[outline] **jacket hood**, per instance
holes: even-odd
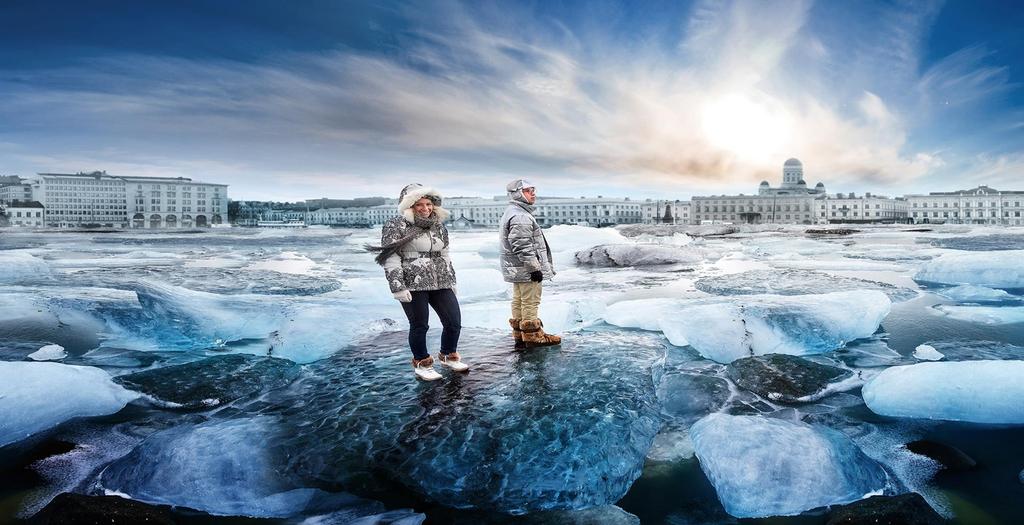
[[[530,205],[529,201],[525,197],[522,190],[525,188],[531,188],[535,187],[533,184],[526,180],[522,179],[516,179],[506,185],[507,196],[509,200],[523,204]]]
[[[450,213],[441,206],[443,199],[441,194],[437,190],[415,183],[407,186],[401,191],[398,207],[398,212],[410,223],[414,223],[414,213],[411,208],[420,199],[425,197],[431,200],[434,205],[434,213],[440,222],[444,221],[449,217]]]

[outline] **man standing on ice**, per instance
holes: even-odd
[[[534,216],[536,193],[534,184],[518,178],[506,186],[509,204],[501,220],[499,234],[501,250],[500,264],[504,280],[513,284],[512,317],[509,321],[512,328],[516,348],[527,348],[558,345],[561,341],[560,336],[545,334],[543,324],[538,315],[542,292],[542,282],[554,276],[551,251],[542,230]]]

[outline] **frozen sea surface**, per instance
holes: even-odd
[[[518,523],[723,523],[747,516],[793,515],[878,492],[918,491],[942,513],[968,523],[980,508],[991,523],[1024,523],[1017,498],[999,487],[1018,476],[1024,427],[1014,416],[1016,366],[1024,357],[1024,327],[1018,270],[1021,230],[935,226],[921,233],[899,226],[861,227],[851,236],[810,235],[798,226],[600,229],[561,225],[547,230],[558,274],[545,285],[541,313],[546,329],[566,337],[562,347],[515,353],[508,327],[510,287],[499,278],[494,231],[453,231],[451,247],[463,316],[461,352],[473,370],[432,384],[417,383],[410,370],[405,318],[363,244],[379,242],[379,229],[283,231],[234,229],[188,232],[63,233],[4,230],[0,237],[0,390],[0,452],[2,520],[35,512],[60,491],[123,494],[142,501],[189,507],[209,514],[259,516],[271,523]],[[955,445],[987,467],[960,477],[937,476],[934,462],[908,452],[904,445],[919,438]],[[432,315],[429,347],[437,351],[440,325]],[[581,251],[614,265],[577,264]],[[779,482],[770,476],[783,467],[791,474]],[[770,518],[782,524],[801,523],[801,518]]]

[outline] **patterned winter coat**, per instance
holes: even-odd
[[[400,250],[385,261],[384,270],[392,293],[404,290],[425,291],[453,288],[456,284],[456,277],[449,255],[449,234],[443,223],[449,213],[437,205],[433,211],[439,220],[431,229],[425,231],[403,246]],[[391,219],[384,224],[382,232],[382,244],[387,245],[405,236],[410,228],[415,228],[411,205],[424,196],[433,196],[437,193],[427,187],[404,196],[399,206],[400,215]]]
[[[499,233],[499,240],[501,248],[500,264],[504,280],[508,282],[529,282],[531,272],[541,270],[546,280],[556,275],[553,268],[551,251],[542,230],[533,215],[534,206],[521,201],[521,197],[512,197],[502,218]]]

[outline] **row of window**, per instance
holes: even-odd
[[[959,202],[945,203],[941,206],[939,202],[932,202],[930,207],[937,208],[943,207],[947,208],[951,207],[956,208],[960,207]],[[980,201],[975,201],[972,206],[972,202],[963,202],[963,208],[974,207],[985,207],[985,203]],[[988,205],[990,207],[999,207],[1000,202],[994,201],[990,201]],[[1021,207],[1021,202],[1019,201],[1014,201],[1012,207]],[[928,208],[929,206],[927,202],[923,202],[919,204],[921,208]],[[1009,202],[1008,201],[1002,204],[1003,207],[1010,207]]]
[[[1011,212],[1013,217],[1021,217],[1021,211],[1003,211],[1003,217],[1006,218],[1011,217]],[[956,218],[960,216],[958,212],[949,212],[943,211],[941,213],[941,217],[947,218],[951,217]],[[972,211],[963,211],[963,217],[968,218],[972,217]],[[998,217],[998,212],[993,210],[989,212],[989,217]],[[931,213],[931,217],[940,217],[940,213],[941,212],[936,211]],[[984,211],[980,211],[973,217],[984,217]],[[922,217],[929,217],[928,212],[920,212]],[[912,212],[912,217],[919,217],[918,211]]]

